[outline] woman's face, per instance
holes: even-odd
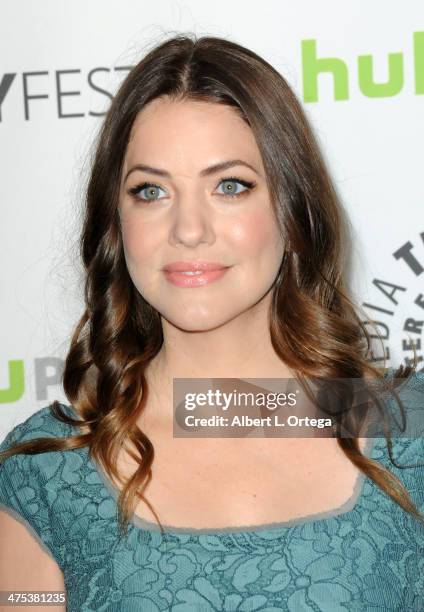
[[[222,325],[254,308],[265,306],[282,259],[284,247],[272,209],[260,153],[250,128],[230,107],[209,102],[177,101],[164,97],[154,100],[141,111],[134,123],[124,162],[120,196],[120,214],[126,263],[133,283],[144,298],[172,325],[187,331],[205,331]],[[183,283],[197,283],[193,287],[174,284],[163,267],[176,261],[195,262],[200,260],[215,263],[228,267],[221,276],[212,282],[197,281],[195,276],[179,276]],[[233,162],[224,169],[209,169],[225,162]]]

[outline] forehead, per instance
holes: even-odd
[[[250,161],[260,163],[260,154],[252,130],[241,117],[236,109],[219,103],[188,100],[173,100],[166,96],[152,101],[138,114],[132,127],[125,158],[132,161],[137,157],[148,156],[151,163],[151,157],[171,161],[177,159],[198,160],[204,157],[250,157]]]

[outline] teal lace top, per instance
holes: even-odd
[[[157,524],[134,516],[126,536],[119,538],[117,515],[117,490],[98,464],[89,459],[87,448],[61,452],[11,456],[0,467],[0,507],[22,522],[41,545],[56,561],[63,573],[67,592],[67,610],[74,612],[156,612],[168,610],[175,612],[259,612],[424,611],[424,527],[361,473],[351,499],[336,510],[282,523],[227,529],[190,529],[171,527],[162,535]],[[366,454],[386,466],[404,483],[417,507],[424,513],[424,466],[397,468],[391,464],[385,438],[368,438]],[[46,406],[10,431],[0,447],[2,451],[15,442],[43,436],[69,436],[73,428],[54,419]],[[424,437],[393,438],[393,456],[400,465],[424,463]],[[423,409],[424,373],[419,372],[410,382],[412,402]]]

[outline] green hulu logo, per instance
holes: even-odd
[[[335,100],[349,100],[349,74],[347,64],[341,59],[334,57],[321,58],[317,57],[316,40],[308,39],[301,42],[303,81],[303,96],[305,102],[318,102],[318,76],[322,73],[329,73],[333,76]],[[373,70],[373,55],[359,55],[357,59],[358,69],[358,82],[359,88],[363,95],[372,98],[378,98],[395,96],[402,90],[404,83],[404,54],[400,52],[388,53],[388,77],[386,82],[380,83],[375,82]],[[424,32],[413,32],[413,47],[415,94],[424,94]]]

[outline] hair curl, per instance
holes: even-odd
[[[344,230],[341,207],[313,133],[300,104],[286,81],[270,64],[250,50],[222,38],[179,34],[154,47],[129,73],[114,97],[101,128],[89,178],[80,248],[85,271],[85,310],[74,331],[63,374],[63,386],[66,396],[80,418],[76,420],[63,413],[57,400],[50,405],[52,416],[67,424],[87,427],[89,432],[67,438],[40,438],[15,445],[0,454],[3,460],[12,454],[70,450],[88,446],[90,455],[102,464],[107,474],[123,484],[118,501],[120,527],[126,530],[139,498],[147,504],[164,530],[156,513],[142,493],[152,477],[154,446],[137,424],[149,396],[144,370],[162,347],[163,338],[160,315],[135,288],[126,267],[118,212],[119,190],[124,157],[134,119],[149,102],[161,96],[222,104],[232,107],[245,120],[252,130],[262,157],[274,211],[287,248],[275,281],[269,317],[272,344],[277,354],[295,372],[302,384],[306,377],[325,378],[384,378],[383,371],[371,364],[371,339],[342,280],[348,237]],[[337,442],[351,462],[406,511],[422,521],[422,517],[400,480],[376,461],[361,454],[357,438],[339,437]],[[139,453],[130,453],[140,466],[126,482],[117,471],[118,452],[128,439]],[[415,368],[400,366],[394,374],[395,379],[409,377]]]

